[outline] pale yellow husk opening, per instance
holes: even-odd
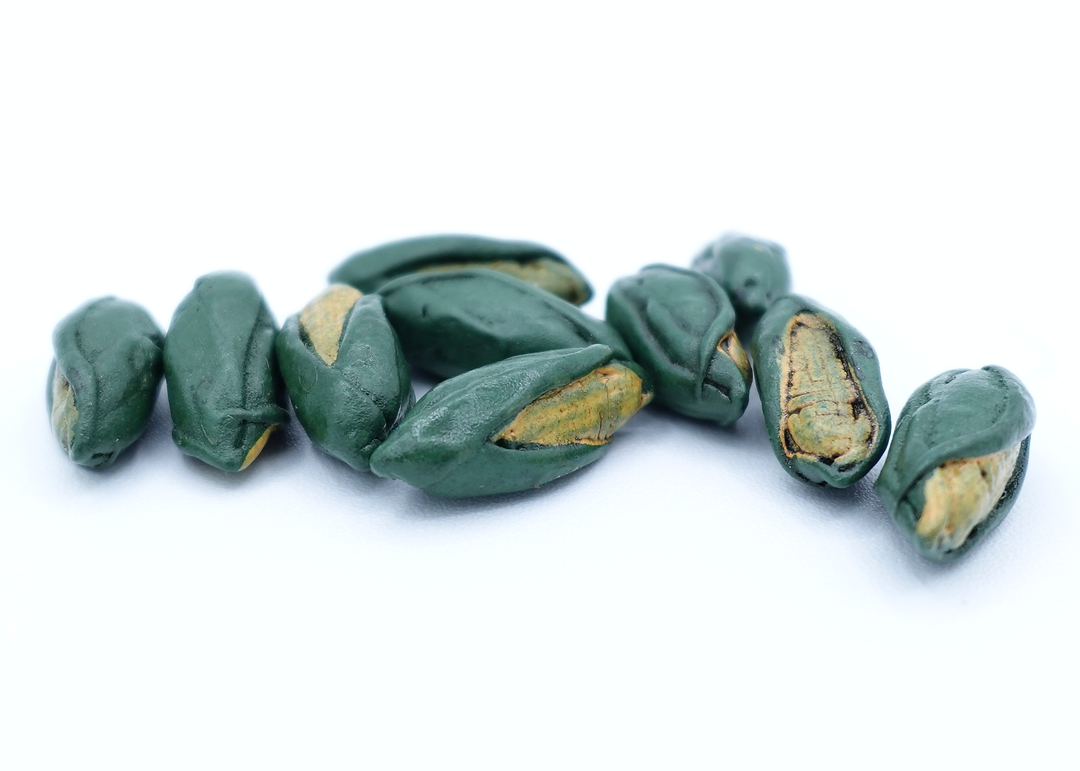
[[[66,452],[70,453],[74,437],[74,427],[79,414],[75,401],[75,394],[69,382],[61,373],[58,366],[54,372],[51,385],[52,395],[51,424],[55,434]]]
[[[299,323],[314,350],[326,364],[331,365],[337,360],[340,340],[345,322],[355,303],[362,297],[362,293],[350,286],[335,283],[329,287],[305,307],[300,314]]]

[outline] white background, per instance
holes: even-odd
[[[1067,3],[741,4],[303,4],[10,3],[0,13],[0,248],[3,261],[0,385],[0,767],[7,769],[306,768],[1077,768],[1080,683],[1080,533],[1077,528],[1076,305],[1080,155],[1077,25]],[[314,450],[295,421],[245,474],[227,476],[184,456],[171,444],[167,408],[160,402],[147,436],[108,472],[88,472],[68,462],[49,432],[43,394],[53,325],[84,300],[109,293],[143,303],[163,327],[199,274],[233,268],[255,276],[279,322],[321,291],[328,271],[350,252],[403,236],[456,231],[539,241],[565,253],[593,279],[598,316],[610,282],[656,260],[684,266],[704,243],[729,228],[776,240],[788,248],[796,289],[845,316],[876,345],[894,416],[917,385],[949,368],[1003,364],[1027,383],[1039,409],[1026,485],[1007,521],[963,561],[943,569],[916,558],[870,490],[875,473],[849,491],[815,490],[786,476],[769,449],[756,396],[735,429],[722,430],[651,407],[626,426],[604,460],[539,492],[452,503],[351,470]]]

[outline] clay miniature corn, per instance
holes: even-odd
[[[740,324],[749,324],[757,320],[773,302],[789,292],[791,280],[785,250],[777,243],[728,233],[712,243],[693,260],[693,268],[710,276],[717,281],[729,296],[735,308]]]

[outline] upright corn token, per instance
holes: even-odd
[[[587,346],[596,343],[609,346],[617,359],[628,361],[632,356],[618,333],[606,323],[591,317],[569,303],[519,280],[490,270],[477,269],[412,275],[396,279],[380,289],[387,315],[398,334],[409,362],[445,378],[517,355],[566,348]]]
[[[288,319],[277,337],[276,348],[282,374],[297,416],[310,438],[327,453],[362,471],[368,470],[370,456],[415,401],[408,371],[397,337],[385,316],[379,295],[363,296],[355,288],[338,284],[330,287],[298,314]]]
[[[651,376],[655,385],[657,401],[681,413],[727,425],[741,416],[747,406],[752,375],[749,361],[734,331],[735,312],[728,297],[715,281],[704,273],[663,265],[652,265],[641,270],[637,275],[617,280],[608,295],[606,319],[627,342],[635,359]]]
[[[939,375],[917,389],[900,413],[890,449],[874,489],[901,530],[911,538],[920,554],[935,561],[955,560],[994,529],[1011,509],[1024,477],[1036,411],[1030,394],[1012,372],[996,365],[976,370],[955,369]]]
[[[274,351],[276,330],[273,318],[253,281],[244,274],[224,272],[203,276],[176,310],[166,337],[164,351],[165,376],[173,422],[173,439],[182,451],[225,471],[244,470],[262,451],[271,433],[289,417],[278,401],[283,390]]]
[[[373,292],[392,279],[417,272],[439,271],[472,268],[485,268],[501,272],[550,292],[575,305],[581,305],[592,297],[592,288],[582,274],[561,255],[543,246],[529,242],[509,241],[466,235],[437,235],[409,239],[390,243],[354,254],[331,273],[330,282],[348,284],[364,292]]]
[[[47,401],[53,432],[70,458],[80,465],[96,468],[107,467],[143,433],[155,402],[162,373],[162,333],[146,311],[137,305],[110,296],[86,303],[61,321],[53,334],[55,357],[50,367]]]
[[[779,244],[729,233],[711,244],[693,260],[693,268],[705,273],[715,279],[730,297],[741,324],[756,321],[770,305],[790,290],[790,275],[785,250]]]
[[[650,399],[637,365],[617,361],[611,349],[600,344],[584,348],[554,351],[519,356],[476,369],[440,383],[421,398],[396,429],[371,457],[371,470],[378,475],[403,480],[436,496],[453,497],[479,496],[531,489],[570,473],[598,459],[606,450],[613,433]]]
[[[851,485],[871,469],[885,450],[890,430],[890,412],[881,384],[879,365],[872,347],[861,334],[838,316],[803,297],[790,295],[775,302],[760,320],[752,346],[753,363],[766,426],[776,456],[789,473],[808,482],[842,488]]]

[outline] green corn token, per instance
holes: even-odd
[[[252,280],[241,273],[223,272],[210,274],[197,280],[193,291],[179,304],[165,339],[164,354],[165,375],[173,425],[173,439],[182,451],[224,471],[242,471],[260,454],[272,432],[289,417],[278,401],[283,390],[273,348],[277,329],[264,300]]]
[[[874,489],[899,527],[913,541],[920,555],[939,562],[958,558],[995,528],[1011,509],[1024,478],[1035,415],[1034,401],[1022,383],[1009,371],[996,365],[976,370],[955,369],[939,375],[917,389],[905,405],[899,417],[890,449]]]
[[[473,269],[436,273],[417,274],[396,279],[380,289],[387,316],[397,332],[408,361],[443,377],[451,377],[472,369],[522,354],[600,344],[610,346],[619,360],[630,361],[631,354],[618,333],[606,323],[589,316],[573,305],[522,281],[490,270]]]
[[[608,295],[606,319],[626,341],[635,359],[653,378],[657,402],[683,414],[727,425],[738,419],[747,406],[752,375],[749,361],[734,331],[735,312],[728,297],[715,281],[704,273],[663,265],[652,265],[641,270],[637,275],[617,280]]]
[[[598,459],[606,452],[612,434],[650,399],[637,365],[617,361],[608,346],[595,345],[583,348],[522,355],[476,369],[440,383],[421,398],[396,429],[371,457],[371,470],[379,476],[400,479],[435,496],[452,497],[480,496],[532,489],[577,470]]]
[[[752,345],[752,358],[767,431],[777,458],[790,474],[807,482],[844,488],[866,475],[884,452],[890,432],[890,413],[881,383],[879,364],[872,347],[859,332],[841,318],[804,297],[790,295],[775,302],[759,321]]]
[[[63,448],[74,462],[87,467],[103,468],[112,464],[120,453],[138,439],[146,427],[156,398],[162,373],[162,333],[146,311],[137,305],[110,296],[86,303],[60,322],[53,334],[55,357],[50,367],[47,401],[53,431]]]
[[[757,320],[773,302],[789,292],[791,282],[785,249],[778,244],[744,236],[726,235],[711,244],[693,260],[693,268],[708,275],[717,281],[731,299],[741,324],[750,324]]]
[[[380,296],[363,296],[355,288],[338,284],[330,287],[297,315],[288,319],[277,337],[276,348],[282,374],[298,419],[313,442],[334,457],[361,471],[368,470],[370,456],[415,401],[406,364],[398,340],[383,311]]]
[[[354,254],[330,274],[330,282],[348,284],[366,293],[373,292],[392,279],[417,272],[452,270],[476,267],[499,271],[550,292],[575,305],[580,305],[592,298],[592,288],[582,274],[561,255],[541,245],[518,241],[508,241],[469,235],[436,235],[397,241]]]

